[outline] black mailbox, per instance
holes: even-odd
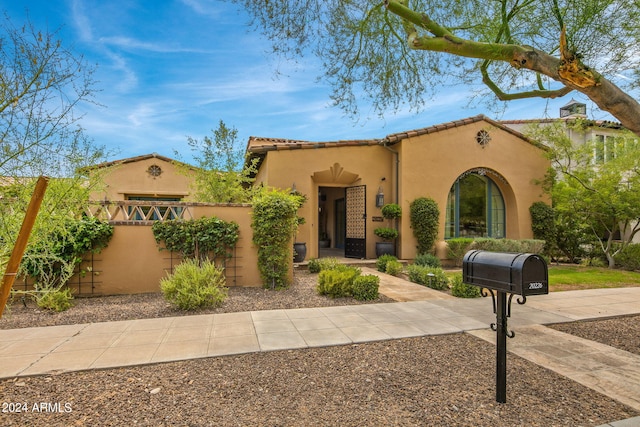
[[[548,294],[548,272],[546,262],[539,255],[527,253],[504,253],[473,250],[466,253],[463,260],[463,282],[468,284],[475,285],[485,288],[524,296]]]

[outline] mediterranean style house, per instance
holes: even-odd
[[[542,179],[549,166],[544,147],[504,124],[480,115],[469,118],[420,129],[392,134],[380,139],[327,142],[323,143],[271,138],[250,137],[246,148],[248,157],[259,159],[255,185],[294,189],[309,198],[298,213],[306,220],[299,230],[296,240],[307,244],[307,258],[319,257],[321,244],[344,252],[344,256],[356,258],[375,258],[375,242],[381,240],[374,235],[373,229],[386,225],[380,210],[385,203],[398,203],[404,212],[397,224],[400,236],[396,241],[396,253],[399,258],[410,259],[416,257],[416,243],[409,220],[410,203],[421,196],[434,199],[440,208],[437,256],[446,258],[446,239],[463,236],[520,239],[532,238],[529,208],[536,201],[549,201],[535,181]]]

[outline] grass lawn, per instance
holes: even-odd
[[[633,287],[640,286],[640,273],[621,270],[613,270],[606,268],[574,266],[572,265],[549,265],[549,291],[558,291],[588,289],[601,288],[626,287]]]

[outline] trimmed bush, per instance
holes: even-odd
[[[411,202],[410,207],[410,221],[413,233],[418,243],[417,250],[418,253],[427,253],[431,252],[437,238],[439,221],[439,208],[437,204],[432,198],[420,197]]]
[[[39,292],[36,296],[36,304],[43,309],[58,312],[62,312],[67,310],[72,307],[73,294],[69,288],[54,288],[50,289],[46,289]]]
[[[396,260],[390,260],[386,265],[386,267],[385,272],[390,275],[394,276],[398,276],[403,270],[403,264]]]
[[[378,298],[379,294],[379,277],[372,275],[366,275],[362,276],[359,276],[354,279],[353,284],[351,291],[352,296],[356,299],[363,301],[370,300],[374,300]]]
[[[454,238],[446,241],[447,247],[448,258],[454,261],[456,267],[461,267],[464,256],[471,248],[474,241],[472,238]]]
[[[640,244],[630,244],[618,253],[615,257],[615,261],[617,265],[626,270],[635,271],[640,269]]]
[[[223,274],[223,269],[216,267],[215,264],[208,260],[201,261],[199,264],[197,260],[191,259],[186,259],[175,267],[174,272],[167,277],[162,279],[160,283],[160,288],[164,295],[165,299],[182,310],[192,310],[204,307],[214,307],[219,306],[223,303],[227,296],[227,289],[225,286],[225,278]]]
[[[452,276],[450,280],[450,286],[452,295],[456,297],[463,298],[474,298],[481,297],[481,289],[479,286],[471,285],[467,284],[462,281],[462,274],[457,274]]]
[[[441,267],[441,263],[439,258],[434,255],[426,253],[426,254],[418,254],[414,260],[413,264],[418,265],[432,267],[437,268]]]
[[[448,289],[448,280],[444,272],[441,268],[434,268],[412,264],[407,267],[407,272],[410,281],[438,290],[443,290]]]
[[[388,254],[384,254],[379,257],[376,261],[376,267],[378,271],[382,272],[386,272],[387,264],[388,262],[393,261],[397,261],[397,257],[393,255]]]
[[[328,258],[312,259],[308,262],[308,269],[310,273],[319,273],[320,271],[339,268],[342,264],[337,258],[331,257],[326,257]]]
[[[324,270],[320,271],[318,278],[318,284],[315,290],[321,295],[326,295],[335,298],[351,296],[351,293],[354,280],[360,275],[361,270],[355,267],[343,266],[338,268]]]

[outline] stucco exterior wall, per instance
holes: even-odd
[[[268,153],[268,160],[262,164],[260,177],[264,178],[265,185],[280,188],[291,188],[295,184],[296,190],[308,196],[308,200],[299,211],[299,215],[305,218],[306,223],[299,228],[296,240],[307,244],[307,259],[318,257],[319,211],[318,190],[323,187],[345,188],[351,186],[366,185],[366,204],[367,220],[366,224],[367,258],[375,258],[375,242],[377,238],[373,233],[374,228],[381,226],[380,222],[373,222],[373,217],[381,216],[380,209],[375,207],[375,196],[381,186],[387,198],[390,202],[391,186],[391,178],[393,155],[383,147],[375,145],[368,146],[339,146],[316,149],[301,149],[272,151]],[[332,200],[338,197],[334,194]]]
[[[506,206],[506,238],[521,239],[532,238],[530,215],[528,209],[536,201],[548,201],[541,188],[534,183],[534,179],[542,179],[549,165],[548,161],[544,156],[544,151],[531,143],[499,128],[494,127],[482,121],[475,123],[413,138],[405,139],[395,146],[400,153],[400,203],[403,209],[403,219],[400,231],[400,257],[410,259],[416,256],[416,242],[410,227],[409,214],[409,203],[418,197],[432,197],[440,208],[439,235],[439,254],[443,259],[446,255],[443,242],[446,217],[447,197],[452,186],[458,177],[467,171],[480,168],[495,172],[504,178],[504,182],[494,174],[487,175],[500,187]],[[488,131],[492,139],[487,145],[482,146],[476,142],[476,135],[481,130]]]
[[[323,206],[316,196],[319,190],[333,187],[340,188],[359,185],[366,185],[366,258],[375,258],[375,242],[381,240],[372,233],[379,226],[394,226],[385,220],[381,221],[381,210],[374,205],[379,188],[384,194],[384,203],[399,203],[404,214],[399,222],[400,237],[397,241],[397,254],[400,258],[413,259],[416,255],[416,243],[410,224],[410,203],[418,197],[431,197],[437,202],[440,209],[438,256],[446,259],[445,234],[447,197],[456,180],[465,173],[474,172],[486,173],[501,191],[505,204],[506,238],[523,239],[532,237],[529,207],[536,201],[549,201],[535,181],[542,179],[549,165],[542,148],[518,134],[490,120],[475,118],[390,136],[385,139],[387,147],[374,140],[316,144],[255,140],[252,147],[271,147],[258,175],[260,182],[273,187],[290,188],[295,184],[296,189],[310,198],[300,211],[307,223],[300,227],[296,241],[307,243],[307,258],[318,257],[319,207],[331,209],[337,195],[329,191]],[[478,131],[487,131],[492,139],[484,146],[476,142]],[[329,212],[327,229],[331,232],[335,212]]]
[[[192,179],[183,173],[178,171],[178,166],[160,157],[150,157],[114,165],[106,169],[97,169],[97,173],[104,173],[104,189],[92,195],[91,200],[106,200],[113,201],[126,200],[126,196],[167,197],[178,197],[185,201],[189,201]],[[160,175],[154,176],[148,172],[151,166],[158,166],[161,171]]]

